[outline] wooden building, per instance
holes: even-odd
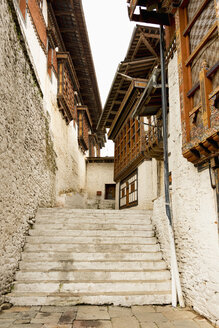
[[[166,37],[166,49],[165,54],[167,79],[168,87],[168,139],[167,143],[170,180],[171,208],[174,231],[176,242],[176,251],[180,274],[182,289],[186,304],[192,307],[198,312],[208,318],[217,326],[219,315],[219,287],[215,282],[219,274],[218,230],[219,196],[219,72],[219,12],[218,1],[210,0],[129,0],[128,10],[130,19],[137,22],[154,23],[164,26]],[[155,226],[164,252],[164,256],[167,260],[170,253],[166,214],[165,208],[167,204],[163,192],[154,196],[152,221]],[[136,117],[147,111],[147,97],[142,96],[135,110]],[[159,174],[164,181],[163,170],[157,170],[158,162],[153,161],[156,182]],[[152,143],[153,137],[149,136],[147,140]]]
[[[139,192],[139,186],[138,167],[145,161],[150,161],[151,157],[162,158],[162,129],[160,113],[161,103],[160,72],[159,67],[159,29],[150,27],[137,26],[134,30],[127,54],[124,60],[120,63],[105,105],[103,113],[98,124],[98,130],[109,128],[108,137],[114,141],[115,145],[114,179],[119,187],[119,191],[116,196],[119,197],[119,207],[122,208],[140,205],[138,196]],[[152,116],[152,118],[135,118],[135,112],[142,97],[147,99],[147,111],[143,110],[141,116]],[[151,143],[151,135],[154,139]],[[144,193],[141,187],[141,193]]]
[[[166,28],[167,58],[174,43],[176,43],[179,60],[178,66],[180,78],[181,116],[182,123],[183,143],[182,148],[183,156],[189,161],[197,165],[215,158],[214,162],[219,154],[219,115],[218,110],[219,88],[219,70],[218,7],[217,1],[211,0],[199,1],[193,0],[145,1],[131,0],[129,10],[130,19],[140,22],[163,24]],[[137,6],[141,9],[139,16],[134,13]]]
[[[103,136],[97,135],[96,126],[102,109],[92,56],[85,21],[81,0],[75,0],[70,2],[66,0],[61,1],[45,0],[40,1],[34,0],[27,1],[25,0],[17,0],[25,22],[28,14],[29,14],[40,45],[44,52],[47,59],[47,69],[50,79],[57,79],[57,101],[60,112],[67,125],[73,120],[74,124],[78,124],[78,142],[82,150],[85,152],[90,148],[90,153],[94,153],[94,148],[98,149],[95,154],[99,154],[99,150],[103,145],[104,140]],[[88,136],[96,134],[90,145],[89,143],[90,137]]]

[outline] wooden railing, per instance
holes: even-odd
[[[152,124],[150,119],[149,123],[148,128],[148,130],[145,134],[145,147],[147,155],[152,158],[157,158],[155,159],[159,160],[163,159],[163,135],[162,120],[155,117],[154,121]]]

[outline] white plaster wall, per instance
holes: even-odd
[[[170,161],[170,171],[172,171],[172,206],[177,255],[183,291],[187,305],[193,306],[195,310],[209,318],[210,320],[219,325],[219,258],[218,235],[218,222],[214,192],[210,184],[209,172],[206,170],[199,173],[193,164],[188,162],[182,155],[181,147],[182,143],[179,90],[178,82],[177,53],[168,65],[169,101],[170,101],[169,120],[169,152],[171,152]],[[169,260],[168,232],[165,217],[164,198],[160,197],[154,203],[153,220],[158,232],[158,236],[161,242],[165,257]]]
[[[86,189],[88,197],[89,198],[96,198],[96,194],[97,190],[102,192],[101,200],[104,200],[105,194],[105,184],[113,184],[115,183],[113,179],[114,169],[114,163],[87,163],[87,178]]]
[[[138,206],[134,207],[136,209],[148,209],[148,210],[152,209],[153,189],[154,189],[153,182],[153,180],[152,161],[144,161],[138,168]]]

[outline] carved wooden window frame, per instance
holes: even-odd
[[[195,48],[191,53],[190,48],[190,33],[194,25],[209,3],[215,0],[202,0],[202,1],[198,9],[194,14],[192,18],[188,22],[188,0],[186,6],[179,8],[176,14],[176,30],[178,57],[179,73],[179,81],[182,129],[182,138],[183,143],[182,148],[184,157],[189,161],[198,165],[198,164],[208,160],[212,157],[218,156],[219,136],[219,130],[217,127],[217,122],[210,122],[211,110],[215,110],[215,104],[218,98],[219,90],[219,85],[213,90],[211,81],[211,77],[217,72],[219,66],[218,62],[212,67],[208,68],[207,64],[204,60],[201,68],[200,66],[199,82],[194,85],[192,82],[192,64],[211,37],[218,29],[218,25],[217,18],[216,20]],[[196,131],[192,124],[196,124],[198,112],[202,118],[203,130],[206,132],[201,135],[197,135],[197,141],[191,137],[191,125],[194,131]],[[200,103],[195,106],[194,103],[194,98],[195,92],[200,88]],[[217,13],[216,3],[214,2],[215,5],[216,17]],[[215,117],[219,119],[219,115]]]

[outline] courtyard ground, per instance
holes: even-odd
[[[100,328],[209,328],[213,326],[205,319],[189,309],[175,309],[170,306],[133,306],[129,308],[109,306],[85,306],[65,306],[61,307],[49,306],[15,307],[5,310],[0,313],[0,328],[91,328],[95,327]]]

